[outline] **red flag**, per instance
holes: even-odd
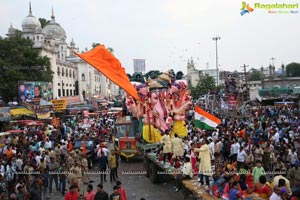
[[[94,67],[100,72],[113,82],[119,86],[135,99],[139,99],[137,91],[130,82],[130,81],[126,73],[124,68],[121,65],[120,61],[110,52],[106,49],[104,45],[99,45],[90,51],[82,54],[74,52],[75,54],[88,63]]]

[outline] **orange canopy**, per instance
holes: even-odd
[[[100,72],[113,82],[119,86],[135,99],[139,99],[137,91],[130,82],[130,81],[126,73],[124,68],[121,65],[120,61],[110,52],[106,49],[104,45],[99,45],[90,51],[82,54],[74,52],[75,54],[88,63],[94,67]]]

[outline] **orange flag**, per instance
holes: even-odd
[[[137,91],[131,83],[126,73],[124,68],[121,65],[120,61],[110,52],[106,49],[104,45],[99,45],[90,51],[82,54],[74,52],[74,53],[89,64],[91,65],[104,75],[113,82],[119,86],[123,89],[130,95],[134,98],[138,100],[139,99]]]

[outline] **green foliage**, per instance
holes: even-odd
[[[98,46],[103,44],[99,43],[92,43],[92,47],[93,49]],[[114,53],[114,49],[110,47],[105,48],[109,51],[109,52]]]
[[[39,18],[39,20],[41,24],[41,28],[43,28],[50,23],[50,20],[48,20],[44,18]]]
[[[92,43],[92,48],[94,48],[102,44],[98,43]]]
[[[300,63],[296,63],[295,62],[288,64],[286,67],[286,76],[293,77],[300,77]]]
[[[258,81],[262,79],[262,76],[260,71],[256,70],[253,71],[253,72],[249,74],[248,80],[251,81]]]
[[[142,73],[137,72],[135,73],[130,77],[130,81],[138,82],[142,83],[146,82],[144,81],[144,77]]]
[[[107,47],[107,50],[112,53],[114,53],[114,49],[110,47]]]
[[[196,87],[191,87],[191,96],[195,99],[199,98],[199,97],[208,93],[209,91],[216,90],[217,88],[215,84],[215,81],[213,77],[206,75],[202,77],[201,78],[199,82]]]
[[[158,78],[159,75],[162,74],[159,70],[152,70],[148,72],[145,74],[145,76],[148,81],[149,78],[154,79]]]
[[[2,96],[5,101],[9,101],[18,96],[18,81],[41,81],[52,82],[53,77],[53,73],[50,66],[50,61],[48,57],[44,56],[40,56],[38,50],[32,48],[32,41],[22,38],[19,33],[15,36],[10,38],[0,38],[0,71],[1,69],[0,78],[0,96]]]

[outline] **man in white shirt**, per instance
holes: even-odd
[[[240,171],[238,170],[244,167],[244,164],[246,160],[247,155],[243,147],[244,146],[241,146],[239,151],[237,155],[237,170]]]
[[[35,158],[36,161],[39,167],[40,164],[40,161],[42,157],[40,154],[40,152],[37,152],[37,154]]]
[[[209,141],[210,141],[209,145],[208,145],[211,157],[211,161],[212,160],[216,159],[214,158],[215,150],[215,146],[214,142],[210,137]]]
[[[45,142],[45,146],[44,144],[45,149],[49,149],[52,148],[52,143],[49,139],[48,137]]]
[[[108,155],[109,151],[105,146],[104,144],[100,144],[98,149],[98,144],[97,147],[97,157],[101,157],[101,152],[103,151],[106,158]]]
[[[276,143],[279,143],[279,140],[280,138],[278,130],[277,130],[275,134],[272,136],[272,140]]]
[[[240,147],[240,145],[234,137],[233,142],[233,144],[231,146],[231,161],[234,162],[237,160],[237,155],[239,151]]]

